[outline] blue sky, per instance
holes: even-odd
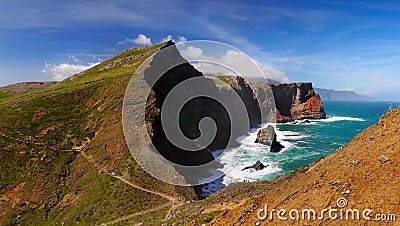
[[[17,0],[0,2],[0,85],[24,81],[36,81],[62,79],[66,74],[76,72],[114,55],[126,48],[158,43],[170,34],[174,40],[182,39],[193,40],[204,39],[225,42],[243,51],[261,63],[279,70],[289,81],[312,81],[316,87],[338,89],[355,90],[360,93],[387,100],[400,100],[400,4],[394,1],[242,1],[214,0],[210,1],[91,1],[58,1],[42,0],[34,1]]]

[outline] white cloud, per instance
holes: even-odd
[[[146,35],[140,34],[139,34],[136,39],[133,40],[134,43],[142,45],[150,45],[152,44],[151,42],[151,38],[149,37],[144,36]]]
[[[352,87],[348,86],[344,88],[339,88],[338,91],[354,91],[355,93],[355,89]]]
[[[183,36],[178,36],[178,40],[177,43],[180,43],[185,42],[188,40]]]
[[[274,80],[285,83],[290,82],[285,73],[280,71],[269,65],[260,62],[256,60],[251,58],[243,53],[235,50],[228,50],[223,54],[219,57],[211,56],[207,56],[201,48],[196,47],[192,46],[188,46],[186,49],[180,50],[182,56],[192,63],[196,68],[205,74],[210,75],[225,75],[240,74],[241,76],[255,80],[259,79],[263,80],[266,78]]]
[[[123,45],[127,43],[134,43],[140,45],[150,45],[152,44],[151,39],[150,37],[146,37],[144,34],[140,34],[136,37],[138,38],[132,39],[126,38],[126,39],[117,43],[119,45]]]
[[[203,54],[203,50],[199,48],[193,46],[189,46],[185,49],[180,51],[182,56],[187,59],[190,60],[194,60],[192,59],[199,60],[203,60],[208,58],[204,55]]]
[[[168,35],[162,39],[161,42],[165,42],[170,40],[174,40],[173,39],[172,35]]]
[[[47,73],[52,75],[53,80],[58,81],[60,81],[74,74],[76,74],[92,67],[100,63],[98,62],[96,63],[89,63],[88,65],[76,64],[63,63],[59,64],[45,63],[45,65],[43,69],[42,68],[42,72]]]
[[[172,35],[168,34],[170,35],[168,35],[161,40],[161,42],[163,42],[171,40],[177,43],[179,43],[186,42],[187,40],[184,36],[180,36],[176,37],[178,38],[178,41],[175,41]]]
[[[117,43],[119,45],[123,45],[127,43],[133,43],[133,39],[126,38],[126,39]]]

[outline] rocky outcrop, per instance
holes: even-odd
[[[249,81],[239,76],[235,76],[235,78],[231,84],[230,84],[233,88],[238,94],[241,98],[243,102],[244,103],[249,116],[250,122],[250,126],[254,128],[261,124],[261,113],[260,109],[259,104],[251,86],[250,85]]]
[[[279,152],[284,148],[285,148],[281,143],[276,140],[276,136],[272,143],[270,147],[270,152],[274,152],[275,153]]]
[[[144,71],[144,78],[149,86],[153,88],[147,99],[145,120],[147,125],[147,129],[155,149],[168,160],[177,164],[189,166],[206,164],[214,159],[210,152],[205,148],[199,151],[194,152],[186,151],[176,146],[169,140],[164,131],[161,116],[161,111],[164,102],[167,96],[175,86],[188,79],[196,77],[202,77],[202,73],[198,71],[183,58],[175,47],[171,47],[154,55],[149,67]],[[213,112],[209,108],[219,109],[217,105],[207,99],[199,101],[207,108],[199,108],[195,102],[191,109],[197,110],[197,113],[191,112],[187,113],[192,117],[186,117],[185,111],[180,118],[182,132],[188,137],[194,139],[198,137],[200,133],[198,126],[199,117],[203,115],[203,111],[208,111]],[[228,124],[228,121],[224,121],[224,118],[221,114],[220,119],[217,123],[220,128],[226,128],[223,126]],[[182,90],[182,95],[189,95],[191,91],[190,89]],[[170,42],[161,49],[173,46],[174,42]],[[220,131],[216,136],[223,137]],[[208,89],[212,90],[212,84]],[[162,110],[174,110],[165,108]],[[173,67],[175,64],[180,66]]]
[[[322,119],[326,118],[326,115],[322,101],[319,95],[315,93],[311,83],[290,83],[288,84],[270,84],[274,97],[276,106],[277,122],[288,122],[296,120],[309,119]]]
[[[266,166],[262,163],[259,161],[257,161],[254,165],[250,166],[248,166],[242,169],[242,171],[249,169],[255,169],[256,171],[263,170]]]
[[[273,126],[272,125],[268,125],[268,127],[260,129],[257,134],[257,137],[255,143],[258,143],[270,146],[275,139],[276,141],[276,134]]]
[[[276,122],[280,123],[306,119],[322,119],[326,118],[323,103],[319,95],[315,92],[311,83],[305,83],[301,82],[297,83],[279,84],[256,82],[250,82],[238,76],[219,76],[218,78],[229,85],[239,94],[246,106],[250,119],[252,119],[252,128],[255,125],[267,122],[274,122],[276,117]],[[275,103],[276,109],[271,109],[274,105]]]
[[[277,136],[275,132],[274,127],[271,125],[269,125],[265,128],[263,128],[258,131],[257,136],[255,143],[259,143],[265,145],[270,146],[270,152],[278,152],[284,148],[284,146],[277,141]]]
[[[15,84],[5,86],[0,88],[12,89],[27,88],[46,88],[52,85],[54,85],[58,82],[23,82]]]

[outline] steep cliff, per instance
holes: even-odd
[[[269,122],[273,121],[272,117],[276,117],[276,122],[280,123],[303,119],[322,119],[326,118],[323,103],[319,95],[315,93],[311,83],[300,83],[277,84],[258,82],[251,82],[237,76],[218,76],[218,79],[230,85],[241,97],[247,108],[250,118],[254,119],[252,126],[258,122]],[[257,118],[261,111],[265,112],[261,116],[265,118]],[[276,109],[270,109],[275,103]],[[276,116],[270,113],[272,112],[276,112]],[[273,94],[273,98],[269,96]]]
[[[298,83],[280,84],[270,84],[274,97],[277,110],[277,122],[287,122],[295,120],[304,119],[322,119],[326,118],[326,113],[325,113],[323,104],[319,94],[316,94],[312,86],[312,83],[302,83]]]
[[[251,127],[254,128],[258,126],[262,123],[261,110],[259,102],[251,84],[248,80],[243,78],[239,76],[217,76],[215,80],[214,77],[209,77],[211,80],[212,78],[218,87],[219,81],[221,81],[229,85],[239,96],[245,105]],[[223,87],[220,92],[226,92]]]

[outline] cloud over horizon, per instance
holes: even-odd
[[[59,64],[49,63],[46,62],[44,67],[42,70],[43,73],[51,74],[54,81],[61,81],[72,75],[73,75],[88,69],[99,64],[99,62],[93,63],[89,63],[88,65],[78,64],[63,63]]]

